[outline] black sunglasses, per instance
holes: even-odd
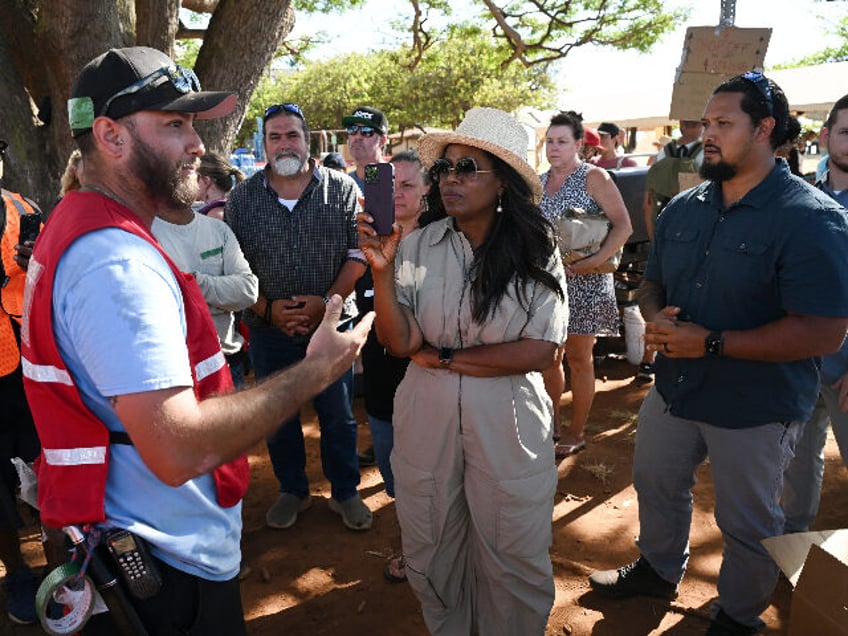
[[[362,126],[352,125],[347,127],[346,126],[346,131],[349,136],[353,136],[358,134],[366,138],[370,138],[376,133],[376,129],[372,127],[366,126]]]
[[[453,173],[458,180],[463,181],[475,181],[478,174],[483,174],[494,173],[494,170],[480,170],[477,165],[475,159],[471,157],[464,157],[457,160],[455,165],[445,158],[440,158],[435,160],[429,172],[432,181],[440,181]]]
[[[283,111],[293,114],[300,118],[301,120],[305,121],[305,117],[301,109],[297,104],[289,103],[282,103],[269,106],[265,111],[263,120],[266,121],[271,117]]]
[[[741,75],[741,78],[753,84],[760,93],[768,108],[769,115],[773,117],[773,103],[771,87],[767,78],[762,73],[750,71]]]

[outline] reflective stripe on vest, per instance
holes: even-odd
[[[55,466],[71,466],[105,464],[106,458],[106,446],[98,447],[61,449],[43,449],[43,454],[47,464]]]
[[[72,380],[67,370],[48,365],[35,365],[22,356],[21,360],[23,375],[28,378],[36,382],[41,382],[48,383],[53,382],[73,386]]]
[[[226,359],[223,353],[220,351],[197,364],[195,368],[198,383],[199,382],[211,375],[226,365]]]

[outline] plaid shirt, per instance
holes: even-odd
[[[363,260],[350,256],[358,250],[355,216],[359,209],[358,199],[359,191],[353,180],[337,171],[315,166],[310,181],[291,211],[280,202],[277,192],[270,186],[265,172],[269,167],[239,184],[232,190],[225,208],[225,219],[232,229],[253,272],[259,279],[260,293],[269,300],[288,298],[294,295],[325,295],[337,277],[342,266],[348,259]],[[262,318],[249,311],[244,315],[248,326],[264,325]],[[345,314],[356,314],[355,304],[352,297],[345,300]]]

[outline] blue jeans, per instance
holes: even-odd
[[[244,358],[247,354],[244,352],[240,352],[232,356],[226,356],[228,367],[230,372],[234,387],[237,390],[244,388],[244,371],[243,362]]]
[[[767,607],[778,578],[778,568],[761,543],[761,539],[782,534],[784,519],[779,503],[784,473],[803,425],[800,421],[772,423],[744,429],[730,429],[673,416],[655,387],[645,397],[639,414],[633,470],[633,481],[638,494],[640,529],[638,543],[641,553],[663,579],[679,583],[686,569],[689,553],[689,537],[693,506],[692,490],[697,467],[709,456],[715,492],[714,514],[724,539],[724,553],[718,580],[719,606],[734,620],[749,626],[763,626],[759,616]]]
[[[368,419],[374,451],[375,460],[384,482],[385,490],[390,497],[395,497],[394,484],[394,480],[390,461],[390,457],[393,446],[393,427],[391,422],[368,415]]]
[[[784,486],[781,502],[786,519],[784,528],[787,533],[808,531],[816,517],[818,511],[824,473],[824,448],[826,443],[828,423],[832,426],[844,463],[848,468],[848,413],[839,411],[838,394],[832,387],[823,384],[820,389],[820,394],[814,410],[795,449],[795,455],[784,475]]]
[[[356,445],[357,425],[352,410],[353,366],[349,371],[314,398],[313,404],[319,418],[321,459],[324,474],[330,482],[332,498],[342,502],[356,495],[360,477]],[[267,442],[270,457],[276,477],[280,483],[280,492],[303,498],[309,496],[309,485],[305,470],[306,458],[303,433],[299,414],[283,423]],[[257,379],[261,379],[298,362],[305,357],[307,344],[298,343],[276,329],[258,327],[251,330],[251,345],[252,361]]]

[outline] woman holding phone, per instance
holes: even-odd
[[[419,152],[432,177],[427,209],[419,219],[420,228],[402,240],[399,228],[389,237],[378,237],[365,213],[359,218],[360,245],[373,271],[378,338],[392,354],[413,359],[395,395],[393,467],[407,577],[421,604],[428,629],[434,634],[481,633],[543,635],[555,593],[549,552],[553,499],[557,478],[551,439],[551,405],[539,371],[550,366],[566,332],[564,275],[552,228],[535,202],[542,192],[538,177],[525,159],[528,139],[523,127],[505,112],[489,108],[470,109],[455,133],[430,133],[419,140]]]

